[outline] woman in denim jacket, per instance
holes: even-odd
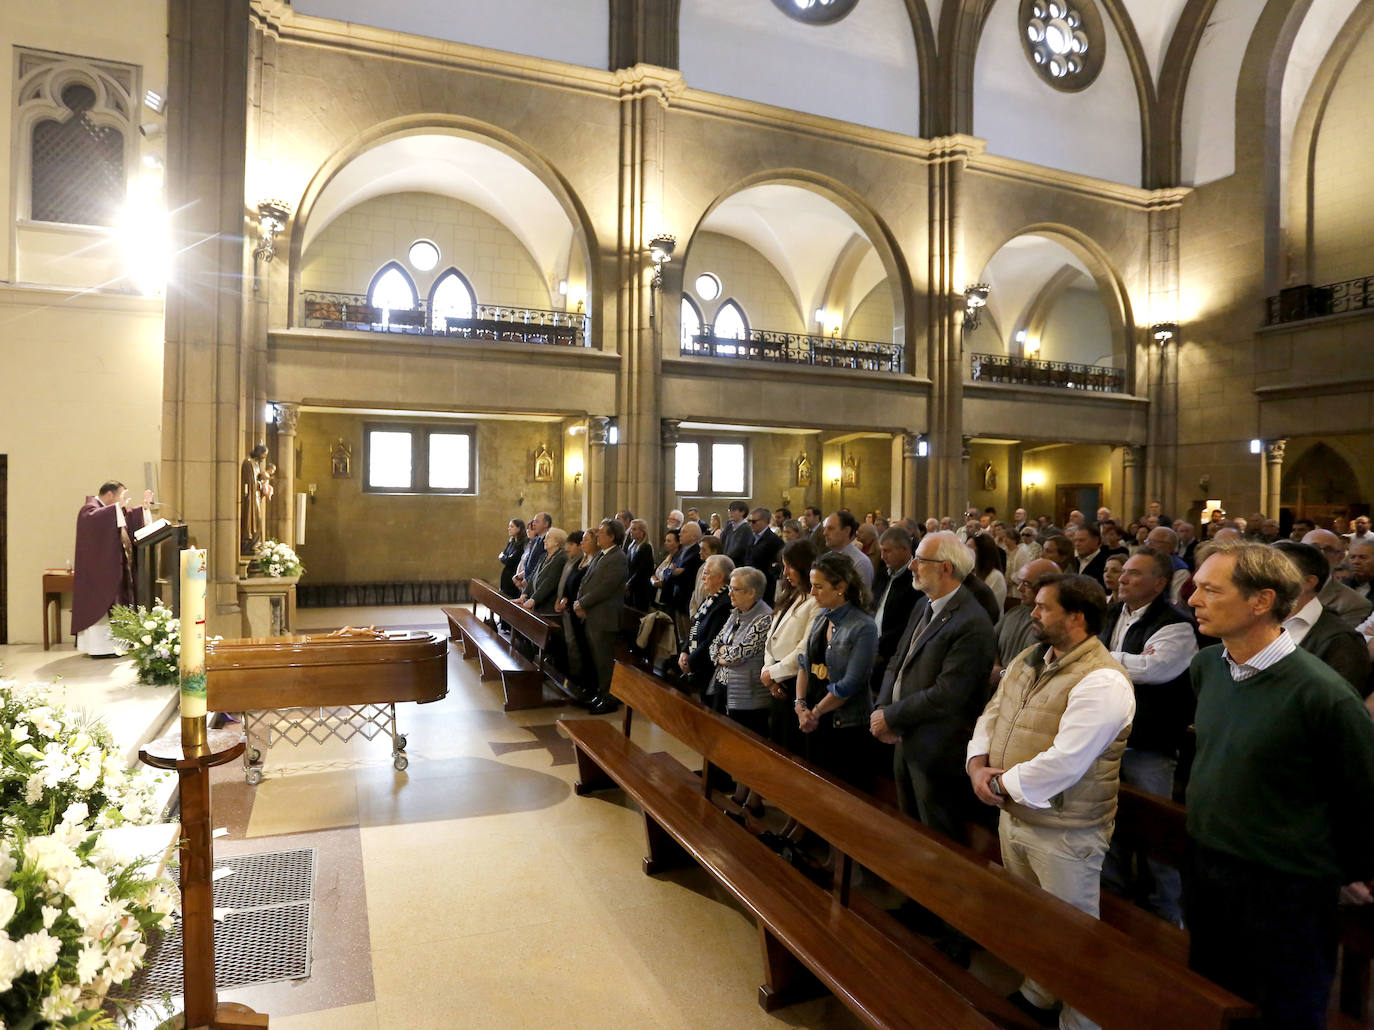
[[[817,559],[810,572],[812,592],[820,608],[799,658],[794,701],[800,730],[807,735],[807,758],[838,778],[864,791],[872,788],[872,764],[869,757],[870,736],[867,727],[873,700],[869,684],[879,641],[876,623],[865,611],[871,599],[852,560],[837,552],[828,552]]]

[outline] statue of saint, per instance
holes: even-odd
[[[255,549],[265,538],[266,505],[273,492],[270,470],[272,466],[266,460],[268,452],[265,444],[257,444],[243,463],[241,470],[240,523],[241,553],[247,555],[253,553]]]

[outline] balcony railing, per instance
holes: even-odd
[[[1374,308],[1374,277],[1363,277],[1336,283],[1318,286],[1306,284],[1286,288],[1277,296],[1267,298],[1267,325],[1274,325]]]
[[[716,337],[708,324],[703,333],[682,339],[680,350],[681,355],[714,357],[763,362],[776,362],[852,369],[875,372],[901,373],[903,369],[903,347],[892,343],[854,340],[754,329],[748,330],[745,338]]]
[[[427,301],[421,300],[417,309],[402,311],[385,311],[369,304],[366,296],[306,291],[303,295],[303,326],[317,328],[392,333],[580,347],[590,347],[587,315],[583,313],[483,304],[476,305],[473,317],[431,319]]]
[[[972,381],[1032,385],[1100,392],[1126,393],[1126,378],[1124,370],[1103,366],[1049,361],[1004,355],[974,353],[971,357],[971,377]]]

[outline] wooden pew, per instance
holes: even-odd
[[[1176,962],[1164,958],[1116,928],[1083,913],[844,784],[639,671],[617,665],[612,691],[620,700],[814,830],[848,858],[863,865],[950,924],[1105,1027],[1126,1030],[1157,1030],[1161,1027],[1223,1028],[1236,1019],[1254,1016],[1254,1008]]]
[[[523,608],[480,579],[473,579],[468,586],[475,608],[448,606],[440,608],[449,621],[451,639],[462,641],[465,658],[480,660],[481,678],[485,681],[501,680],[505,697],[503,709],[509,711],[563,704],[565,699],[545,688],[548,681],[544,667],[544,651],[554,630],[550,620]],[[533,660],[521,653],[514,642],[517,635],[529,641],[537,654]],[[511,626],[512,636],[509,640],[500,634],[494,623],[498,617]],[[479,604],[487,608],[493,618],[486,623],[476,615],[475,607]]]
[[[575,745],[579,771],[578,794],[619,785],[644,813],[647,850],[643,871],[651,875],[693,860],[702,866],[751,913],[757,923],[764,970],[758,1001],[768,1011],[813,997],[827,988],[872,1027],[982,1029],[1032,1027],[1027,1018],[920,938],[896,939],[783,861],[703,795],[698,778],[668,754],[647,754],[604,719],[561,720],[557,726]]]

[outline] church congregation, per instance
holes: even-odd
[[[173,731],[183,676],[237,761],[215,764],[211,800],[162,810],[167,822],[210,815],[224,859],[310,852],[304,965],[284,978],[222,989],[284,1030],[558,1026],[1236,1029],[1374,1028],[1374,202],[1367,98],[1374,85],[1374,0],[166,0],[2,1],[5,240],[0,261],[0,694],[22,679],[105,722],[122,769]],[[81,814],[42,795],[81,782],[14,723],[0,737],[0,1025],[46,1030],[111,986],[70,948],[44,965],[41,934],[76,931],[59,906],[27,907],[14,804]],[[181,669],[182,560],[204,570],[204,669]],[[121,821],[84,798],[91,825]]]

